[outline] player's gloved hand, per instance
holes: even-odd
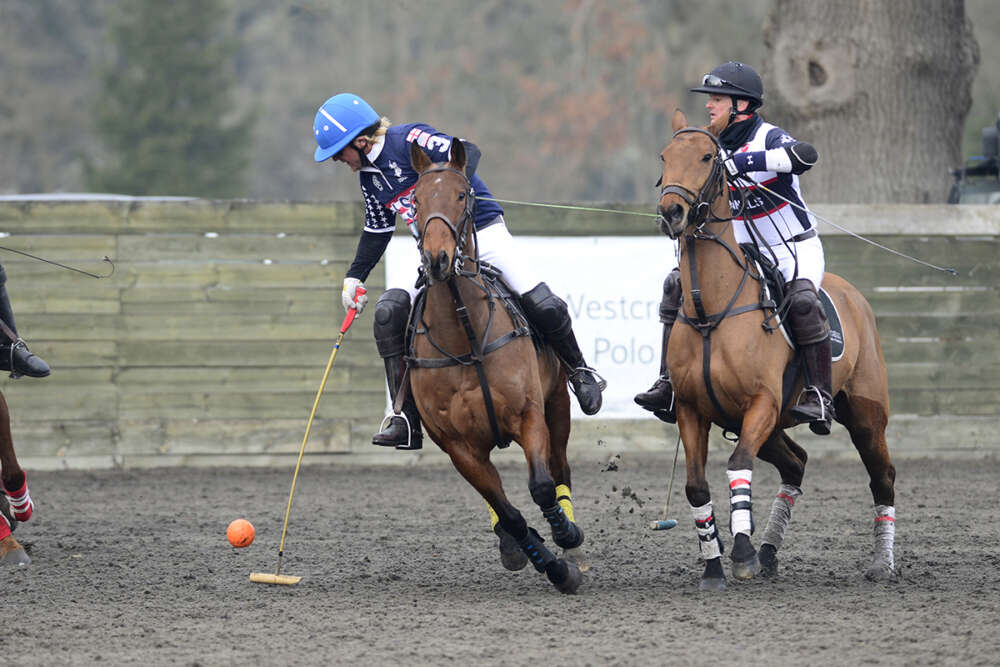
[[[356,309],[358,315],[361,314],[368,300],[366,289],[362,281],[349,277],[344,279],[342,294],[342,302],[345,310]]]

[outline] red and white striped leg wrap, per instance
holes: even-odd
[[[803,493],[799,487],[782,483],[772,505],[768,521],[763,534],[762,544],[770,544],[778,549],[782,546],[784,534],[790,522],[792,510],[797,499]]]
[[[11,529],[6,517],[0,512],[0,541],[11,535]]]
[[[727,470],[727,475],[729,482],[731,507],[730,524],[731,531],[734,536],[739,533],[745,533],[750,536],[753,532],[751,489],[752,471],[748,469],[741,470]]]
[[[875,541],[875,557],[888,565],[889,569],[894,568],[894,555],[895,511],[893,506],[875,505],[874,533]]]
[[[15,518],[20,522],[25,522],[29,520],[33,512],[33,504],[30,495],[27,483],[27,478],[25,473],[20,487],[14,490],[5,489],[6,494],[11,506],[11,510]]]
[[[699,540],[701,556],[706,560],[721,557],[721,548],[714,515],[712,503],[710,502],[702,506],[698,507],[691,506],[692,513]]]

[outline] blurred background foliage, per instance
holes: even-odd
[[[693,120],[704,120],[703,97],[686,92],[707,70],[728,59],[764,62],[763,25],[771,5],[768,0],[738,2],[670,0],[370,0],[362,3],[327,0],[188,0],[165,2],[131,0],[0,0],[0,193],[110,191],[126,194],[161,194],[284,200],[356,200],[357,180],[344,169],[313,163],[312,121],[318,105],[337,92],[356,92],[395,122],[423,121],[479,144],[484,154],[481,171],[497,197],[528,200],[654,202],[660,150],[668,139],[671,113],[678,106]],[[996,69],[1000,15],[993,0],[967,0],[966,5],[982,53],[962,154],[980,154],[982,127],[994,124],[1000,111],[1000,70]]]

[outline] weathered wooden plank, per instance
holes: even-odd
[[[216,395],[194,391],[143,393],[123,393],[120,398],[119,417],[130,419],[146,419],[169,415],[171,419],[254,419],[287,418],[293,415],[300,415],[306,420],[315,398],[315,389],[311,390],[264,393],[232,393]],[[380,415],[385,404],[385,393],[373,391],[349,391],[321,401],[316,416],[330,419],[358,417],[365,414]]]
[[[237,260],[269,259],[275,262],[290,261],[347,261],[353,258],[357,240],[354,236],[314,235],[292,234],[282,231],[269,233],[240,233],[178,234],[149,234],[119,237],[118,250],[120,258],[136,263],[190,262],[194,258],[210,258],[214,262]]]
[[[933,362],[911,361],[903,363],[888,364],[887,373],[891,390],[902,389],[932,389],[940,391],[946,391],[980,389],[1000,393],[1000,362],[995,359],[983,359],[980,363],[944,364]]]
[[[280,366],[284,367],[297,366],[323,370],[330,356],[335,339],[332,335],[328,340],[262,340],[237,342],[226,340],[187,341],[181,340],[158,341],[152,344],[140,341],[123,341],[119,346],[119,363],[123,366],[176,366],[181,367]],[[359,327],[350,330],[342,344],[335,362],[337,370],[360,368],[368,372],[374,369],[381,370],[382,364],[369,330],[364,332],[370,337],[363,337]]]
[[[228,419],[167,419],[144,421],[127,419],[122,423],[118,452],[123,455],[180,455],[203,454],[251,455],[260,454],[297,454],[302,446],[306,419],[278,419],[265,420],[255,419],[238,420]],[[314,419],[306,449],[310,453],[348,452],[351,448],[350,421],[345,419]]]

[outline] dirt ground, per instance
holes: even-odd
[[[834,665],[997,664],[1000,609],[1000,517],[996,506],[998,460],[961,461],[905,460],[897,462],[897,582],[873,585],[861,576],[872,551],[872,511],[867,479],[860,461],[811,460],[774,579],[734,582],[722,593],[700,593],[697,542],[680,478],[674,486],[670,515],[681,523],[671,531],[651,532],[645,526],[663,510],[673,448],[662,454],[575,461],[573,490],[578,523],[585,529],[592,566],[577,596],[563,596],[530,567],[514,574],[501,568],[483,502],[450,466],[390,467],[308,465],[299,477],[282,571],[304,577],[297,586],[270,586],[248,582],[250,571],[274,571],[292,469],[169,469],[87,472],[29,472],[36,514],[15,532],[34,560],[28,568],[3,567],[4,663],[25,665],[149,665],[510,664],[638,665],[655,664]],[[499,458],[509,495],[544,537],[548,532],[526,489],[526,468],[514,446]],[[762,526],[779,482],[771,466],[759,462],[754,477],[755,514]],[[720,527],[729,526],[724,458],[712,457],[710,475]],[[242,516],[258,528],[255,544],[240,551],[224,539],[228,522]]]

